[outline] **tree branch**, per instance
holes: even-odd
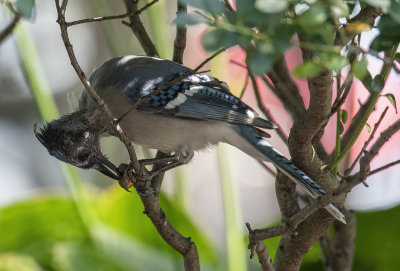
[[[151,40],[138,14],[135,13],[138,11],[137,5],[138,1],[136,0],[124,0],[125,5],[128,13],[133,15],[129,16],[130,23],[127,23],[123,21],[124,24],[129,26],[147,55],[150,56],[159,56],[159,55],[154,44]]]
[[[305,109],[304,103],[298,89],[289,72],[284,59],[276,63],[271,71],[267,75],[271,80],[275,88],[271,89],[274,93],[282,102],[286,110],[292,117],[300,115],[304,113]]]
[[[154,179],[152,181],[142,181],[143,173],[138,162],[132,143],[127,137],[118,124],[116,124],[115,119],[108,107],[98,95],[90,84],[78,63],[68,36],[67,25],[64,15],[64,11],[60,5],[60,0],[55,0],[58,16],[57,22],[60,26],[62,38],[72,65],[81,81],[92,98],[98,105],[109,121],[111,129],[124,144],[127,149],[136,174],[139,178],[134,182],[135,186],[144,206],[146,215],[149,217],[159,233],[166,242],[183,256],[184,260],[185,270],[200,270],[197,248],[190,238],[185,238],[173,228],[167,219],[164,212],[161,207],[158,200],[158,194],[161,184],[160,180]],[[158,179],[163,176],[157,176]]]
[[[84,19],[68,22],[66,22],[67,27],[68,27],[80,24],[94,22],[99,22],[108,20],[121,19],[132,16],[137,16],[141,14],[142,12],[146,10],[154,4],[158,2],[160,0],[154,0],[152,1],[141,8],[137,10],[135,10],[122,14],[118,15],[114,15],[101,17],[97,17]]]
[[[258,257],[258,259],[263,271],[273,271],[275,270],[272,263],[272,260],[268,252],[267,248],[263,242],[264,241],[254,241],[252,238],[253,231],[254,232],[249,223],[246,223],[246,227],[248,228],[249,234],[249,243],[248,247],[251,251],[250,259],[254,258],[254,252],[256,252]]]
[[[174,61],[182,64],[183,62],[183,58],[184,52],[186,45],[186,40],[187,28],[184,26],[179,26],[177,23],[176,30],[176,35],[174,43],[173,60]],[[187,13],[187,8],[186,4],[181,3],[181,1],[177,0],[177,13]]]
[[[135,186],[138,193],[145,208],[145,213],[150,219],[163,239],[173,248],[177,251],[183,256],[184,262],[185,270],[197,271],[201,269],[200,268],[197,250],[195,243],[191,239],[190,237],[188,238],[183,237],[180,233],[175,230],[167,219],[165,214],[160,205],[158,200],[158,196],[148,181],[144,182],[139,181]]]
[[[12,20],[7,26],[0,34],[0,43],[4,41],[12,32],[20,20],[21,19],[20,15],[16,14]]]
[[[356,158],[355,159],[350,167],[345,171],[344,175],[347,176],[349,175],[356,165],[356,164],[361,157],[364,152],[369,144],[372,140],[373,139],[376,132],[383,119],[386,114],[386,113],[389,108],[388,106],[387,106],[382,113],[378,121],[375,123],[374,128],[371,133],[367,141],[365,142],[363,147]]]
[[[278,135],[285,144],[287,145],[287,141],[288,137],[287,137],[279,123],[274,118],[270,112],[264,105],[262,102],[261,96],[260,95],[260,91],[258,87],[256,79],[253,73],[248,69],[248,73],[252,83],[253,88],[256,98],[258,107],[269,120],[275,123],[278,127],[276,131]]]

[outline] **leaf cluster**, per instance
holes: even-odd
[[[353,19],[361,9],[369,5],[380,8],[383,13],[379,22],[376,26],[380,32],[371,45],[371,50],[382,51],[392,48],[395,43],[400,41],[400,9],[400,1],[396,0],[376,1],[371,0],[357,1],[327,0],[236,0],[236,7],[234,11],[226,7],[224,1],[204,0],[206,1],[180,0],[196,9],[189,13],[178,13],[175,22],[179,25],[185,25],[206,24],[210,26],[202,39],[203,47],[208,51],[214,51],[220,48],[228,48],[234,46],[238,46],[245,50],[247,56],[246,61],[250,69],[256,74],[262,74],[268,72],[277,60],[281,59],[286,51],[291,48],[296,41],[293,36],[297,34],[300,38],[299,47],[313,51],[313,58],[306,61],[295,69],[293,74],[298,77],[305,77],[309,78],[317,76],[322,70],[327,69],[336,73],[353,62],[348,52],[336,44],[335,40],[344,40],[344,44],[348,43],[346,32],[358,34],[373,27]],[[381,78],[368,78],[366,59],[354,62],[354,70],[365,79],[365,84],[369,90],[379,91],[382,82]]]

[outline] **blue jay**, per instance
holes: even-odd
[[[294,181],[304,187],[313,198],[321,197],[327,193],[301,170],[282,155],[264,139],[268,134],[258,128],[269,129],[277,128],[274,123],[258,117],[255,111],[231,94],[227,84],[205,74],[196,73],[189,76],[145,100],[121,121],[120,126],[132,142],[168,153],[173,152],[175,159],[165,169],[190,162],[194,152],[223,141],[238,148],[254,158],[263,161],[270,161],[281,171]],[[41,128],[35,127],[35,134],[51,155],[63,161],[84,169],[95,169],[112,178],[121,180],[121,171],[103,155],[100,149],[99,140],[101,136],[114,135],[109,122],[98,106],[84,91],[79,99],[79,106],[76,111],[48,123]],[[159,58],[132,55],[114,58],[106,62],[91,75],[89,80],[93,88],[109,107],[114,116],[120,116],[129,110],[138,100],[180,76],[190,73],[190,69],[177,63]],[[344,214],[334,202],[324,207],[337,219],[345,224]]]

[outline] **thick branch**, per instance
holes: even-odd
[[[154,44],[151,40],[142,22],[141,21],[140,17],[136,13],[138,10],[137,3],[139,2],[135,0],[124,0],[125,5],[127,10],[127,13],[131,14],[135,14],[130,16],[129,17],[130,23],[128,24],[132,31],[135,35],[141,45],[141,46],[145,51],[146,55],[151,56],[159,56],[159,55]]]
[[[157,195],[151,186],[149,181],[144,183],[138,182],[135,186],[145,208],[145,213],[150,219],[163,239],[173,248],[181,254],[184,258],[184,262],[185,270],[191,270],[195,271],[200,270],[199,260],[195,243],[191,241],[191,238],[187,238],[183,237],[180,233],[175,230],[167,219],[165,213],[161,208],[158,199]]]
[[[272,260],[269,254],[268,250],[263,241],[254,241],[253,237],[252,236],[253,232],[254,232],[249,223],[245,223],[249,231],[249,244],[248,248],[252,251],[251,252],[250,258],[252,259],[254,255],[254,252],[256,252],[258,257],[258,259],[263,271],[274,271]]]
[[[288,113],[292,116],[297,116],[305,112],[305,108],[304,103],[297,87],[291,76],[289,71],[284,60],[281,60],[275,64],[271,72],[267,74],[273,83],[275,88],[271,89],[278,98],[280,99]]]

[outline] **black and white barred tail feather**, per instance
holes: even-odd
[[[265,140],[257,134],[253,127],[241,125],[236,127],[241,137],[245,139],[254,149],[252,150],[239,144],[232,144],[256,158],[262,160],[271,162],[282,172],[295,182],[305,188],[307,192],[311,197],[316,198],[324,196],[326,193],[320,186],[295,165],[292,163],[274,148]],[[345,224],[346,224],[345,217],[340,208],[336,203],[331,203],[324,208],[338,220]],[[259,154],[254,153],[255,149]]]

